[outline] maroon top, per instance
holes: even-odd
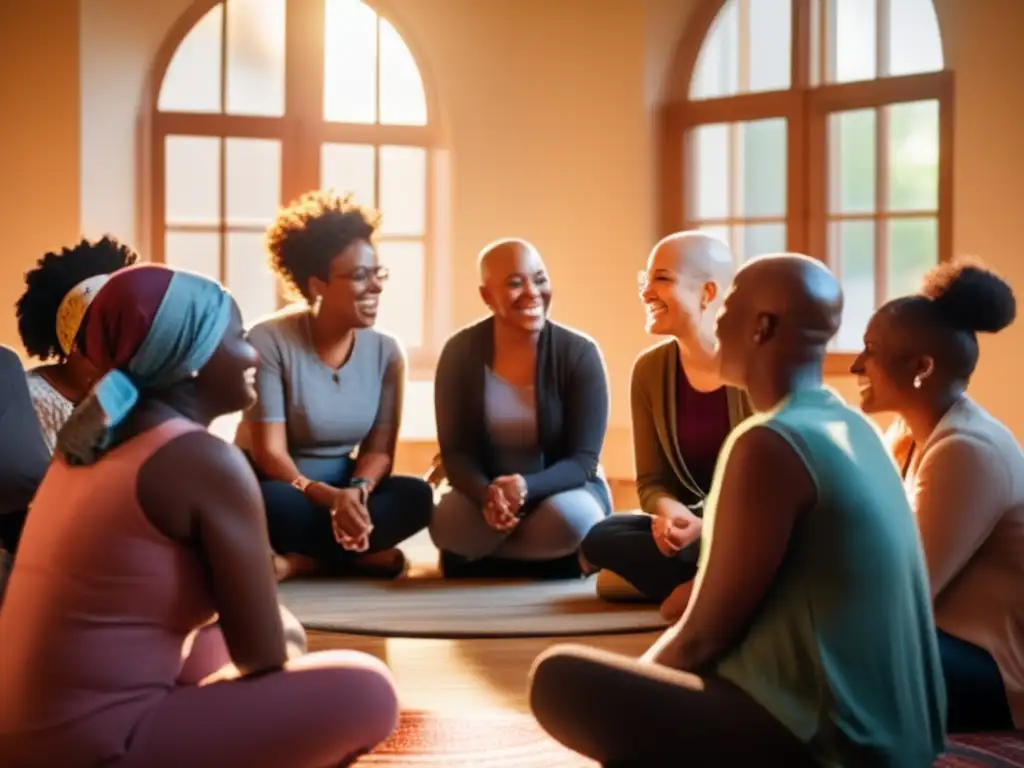
[[[726,387],[709,392],[699,392],[692,387],[681,365],[677,382],[677,437],[682,458],[690,474],[704,494],[710,490],[718,454],[731,429]]]

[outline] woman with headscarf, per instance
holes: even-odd
[[[43,364],[28,371],[27,378],[33,404],[49,451],[54,452],[57,434],[77,403],[86,395],[97,377],[97,371],[76,346],[75,340],[89,304],[112,273],[138,262],[138,254],[112,237],[107,236],[95,241],[83,240],[74,246],[45,254],[35,268],[26,273],[24,292],[16,304],[19,334],[27,352]]]
[[[978,263],[955,261],[938,267],[926,276],[921,293],[895,299],[882,306],[870,320],[864,338],[865,347],[850,369],[858,378],[862,410],[869,413],[892,412],[899,417],[888,434],[917,522],[929,574],[948,702],[948,725],[951,732],[1024,728],[1024,451],[1014,434],[966,393],[979,358],[978,333],[999,333],[1016,319],[1016,300],[1011,286]]]
[[[351,652],[327,652],[288,661],[258,484],[243,454],[205,429],[213,418],[251,405],[257,354],[246,340],[238,308],[220,285],[200,276],[142,264],[115,274],[92,304],[78,337],[83,353],[104,376],[60,431],[56,456],[36,496],[0,618],[0,763],[8,767],[64,765],[134,767],[221,765],[319,767],[347,763],[388,736],[397,721],[397,700],[389,671],[378,659]],[[220,629],[209,627],[219,615]]]

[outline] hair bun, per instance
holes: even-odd
[[[1016,303],[1013,291],[1009,284],[992,271],[977,262],[957,261],[938,266],[926,278],[922,293],[933,300],[935,308],[947,323],[958,329],[975,333],[997,333],[1012,324],[1016,315]]]

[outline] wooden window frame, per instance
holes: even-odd
[[[285,108],[281,117],[235,115],[226,113],[160,112],[159,105],[160,88],[177,49],[198,22],[217,5],[226,5],[221,28],[221,105],[226,105],[228,53],[226,35],[227,0],[197,0],[173,24],[152,62],[142,100],[137,128],[138,142],[137,170],[140,193],[136,225],[141,249],[153,262],[164,263],[166,231],[218,232],[220,239],[220,274],[226,274],[226,233],[264,230],[226,223],[225,139],[272,139],[281,143],[280,200],[282,205],[319,186],[321,144],[328,143],[372,145],[375,149],[375,206],[380,207],[380,146],[410,146],[426,150],[425,209],[424,232],[413,236],[378,234],[378,241],[414,241],[424,243],[422,345],[407,348],[409,379],[432,379],[436,361],[446,335],[446,309],[439,300],[438,279],[446,262],[447,157],[437,101],[413,38],[381,3],[363,0],[379,17],[393,24],[415,61],[426,97],[427,123],[422,126],[328,122],[323,118],[325,0],[286,0],[285,47]],[[220,163],[220,220],[216,226],[165,225],[165,143],[168,136],[190,136],[222,139]],[[380,103],[380,53],[378,44],[376,99]],[[279,291],[277,308],[287,305]]]
[[[930,73],[835,84],[811,84],[813,46],[821,31],[812,29],[815,23],[825,25],[824,15],[815,13],[815,3],[829,0],[792,0],[791,87],[786,90],[695,100],[688,97],[702,46],[726,0],[705,0],[696,8],[677,49],[668,80],[667,95],[658,114],[659,234],[664,235],[687,228],[694,220],[687,218],[687,203],[695,197],[696,174],[689,172],[690,150],[694,127],[783,117],[787,122],[787,182],[786,201],[787,249],[827,260],[827,234],[830,217],[827,207],[829,187],[828,120],[835,113],[927,100],[937,101],[939,112],[938,208],[925,214],[937,219],[938,262],[952,258],[953,236],[953,141],[955,77],[949,68]],[[888,177],[884,109],[876,112],[876,137],[885,136],[876,146],[876,204],[884,189],[877,189]],[[832,352],[826,357],[825,374],[848,374],[856,353]],[[887,51],[887,0],[879,0],[877,47],[880,64]],[[885,274],[887,250],[882,227],[876,227],[875,275]],[[890,214],[879,209],[863,218],[883,221]],[[737,219],[737,223],[758,223],[755,219]],[[843,220],[859,218],[844,214]],[[911,214],[897,213],[894,218]],[[818,66],[824,67],[823,55]]]

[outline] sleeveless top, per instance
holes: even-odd
[[[195,631],[217,617],[198,552],[163,536],[144,515],[136,495],[139,470],[156,451],[178,436],[203,428],[181,418],[161,424],[114,448],[93,466],[70,467],[59,457],[55,458],[38,491],[29,513],[0,619],[0,764],[61,765],[73,753],[81,765],[98,765],[122,756],[138,717],[174,687]]]
[[[908,768],[931,766],[944,747],[946,701],[927,576],[917,529],[898,473],[875,426],[824,388],[796,393],[772,411],[753,416],[734,432],[725,446],[704,520],[708,546],[702,548],[701,565],[713,548],[715,508],[723,471],[734,442],[750,429],[766,426],[785,439],[804,463],[817,488],[817,504],[797,518],[782,563],[745,636],[718,662],[717,673],[739,686],[810,747],[824,765],[884,765]]]

